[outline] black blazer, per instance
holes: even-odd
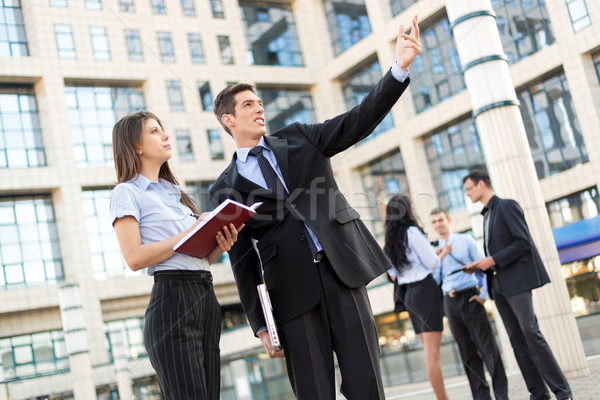
[[[551,281],[546,271],[541,258],[529,231],[522,209],[516,201],[509,199],[503,199],[494,195],[483,210],[482,214],[490,210],[488,247],[486,249],[486,255],[491,255],[496,263],[494,267],[502,292],[509,296],[513,296],[542,286]],[[492,272],[487,270],[488,289],[492,287],[491,282]],[[492,296],[492,290],[489,290],[490,296]],[[486,240],[484,231],[484,241]]]
[[[216,205],[228,197],[246,204],[262,201],[263,205],[240,233],[236,243],[229,252],[231,263],[242,304],[254,333],[265,324],[255,285],[262,282],[259,261],[251,240],[256,240],[264,270],[265,278],[277,323],[281,325],[314,307],[320,299],[320,287],[317,283],[318,278],[302,221],[306,223],[317,236],[331,265],[342,282],[352,288],[364,285],[385,272],[391,265],[376,241],[337,187],[329,158],[347,149],[370,134],[387,114],[407,87],[409,80],[401,84],[388,72],[357,107],[321,124],[291,124],[266,137],[265,142],[274,151],[290,196],[285,200],[239,175],[234,155],[230,165],[220,176],[210,190],[211,202]]]

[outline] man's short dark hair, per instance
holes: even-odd
[[[224,125],[221,119],[222,115],[227,114],[231,114],[235,116],[235,95],[241,92],[250,91],[256,94],[256,90],[253,84],[242,83],[233,85],[229,85],[217,95],[214,101],[214,112],[219,122],[227,133],[232,137],[232,134],[228,127]]]
[[[468,175],[463,178],[462,183],[464,184],[469,178],[476,185],[481,181],[483,181],[486,186],[491,189],[492,187],[491,180],[488,174],[481,170],[472,170]]]
[[[449,217],[448,211],[445,209],[440,207],[436,207],[430,212],[430,216],[436,215],[439,214],[443,214],[447,217]]]

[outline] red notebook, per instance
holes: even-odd
[[[256,212],[255,210],[263,203],[259,202],[251,206],[247,206],[241,203],[228,199],[218,206],[189,233],[176,244],[173,248],[174,251],[184,254],[200,258],[204,258],[217,246],[216,235],[223,227],[233,223],[236,228],[240,226],[253,216]]]

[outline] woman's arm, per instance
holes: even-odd
[[[146,268],[159,263],[169,258],[174,254],[173,247],[176,244],[196,226],[201,220],[196,221],[191,227],[169,238],[154,243],[142,244],[138,220],[131,216],[126,216],[116,220],[113,224],[122,253],[129,268],[135,271]],[[216,236],[218,247],[210,253],[208,257],[209,263],[216,261],[224,251],[228,251],[237,239],[237,231],[233,225],[228,229],[224,236],[221,231]]]

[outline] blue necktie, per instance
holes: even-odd
[[[275,193],[277,197],[286,200],[288,197],[288,193],[283,184],[272,167],[269,162],[264,156],[262,152],[263,150],[262,146],[256,146],[250,150],[249,154],[256,157],[263,176],[267,185],[268,189]],[[309,233],[305,224],[303,226],[310,249],[313,257],[317,254],[317,249]]]

